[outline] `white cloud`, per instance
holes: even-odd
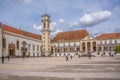
[[[59,19],[59,23],[63,24],[65,21],[64,19]]]
[[[51,31],[55,31],[57,28],[58,24],[55,22],[51,22],[50,26],[51,30]]]
[[[51,22],[51,27],[50,25],[51,29],[51,32],[52,30],[51,35],[52,38],[55,37],[56,34],[60,32],[62,32],[62,30],[58,29],[59,24],[56,22]]]
[[[41,26],[42,25],[38,26],[35,24],[34,23],[33,28],[37,30],[41,30]]]
[[[77,27],[75,26],[80,26],[79,22],[73,22],[75,23],[71,23],[71,25]]]
[[[77,22],[73,23],[73,26],[77,26],[86,27],[91,27],[106,21],[109,20],[110,16],[111,18],[111,12],[106,10],[104,11],[103,11],[92,13],[86,14]]]

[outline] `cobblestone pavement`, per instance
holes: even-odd
[[[120,56],[117,56],[113,57],[92,57],[92,59],[88,59],[88,57],[83,57],[79,58],[77,57],[73,57],[73,60],[69,59],[69,61],[65,61],[65,57],[47,57],[29,58],[24,58],[26,59],[20,58],[11,58],[10,61],[5,60],[5,64],[0,63],[0,80],[29,80],[27,79],[32,80],[120,80]]]

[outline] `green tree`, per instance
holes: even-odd
[[[118,53],[120,53],[120,46],[116,46],[115,48],[115,52]]]

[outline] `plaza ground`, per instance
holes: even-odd
[[[120,80],[120,56],[118,55],[114,57],[103,57],[97,56],[99,57],[92,57],[90,60],[88,57],[84,57],[78,58],[77,56],[72,59],[69,58],[69,61],[67,61],[66,62],[65,57],[45,57],[27,58],[11,58],[9,62],[6,58],[5,60],[5,64],[0,63],[0,80],[35,80]]]

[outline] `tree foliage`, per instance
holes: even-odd
[[[115,51],[116,53],[120,53],[120,45],[115,47]]]

